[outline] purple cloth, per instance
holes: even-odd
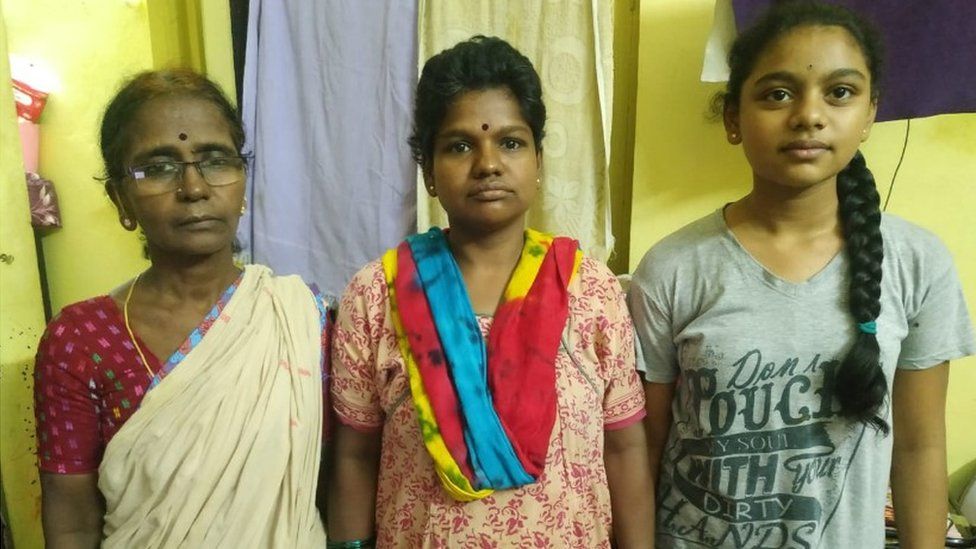
[[[883,36],[886,54],[883,67],[882,94],[877,117],[878,121],[924,117],[947,113],[976,112],[976,0],[823,0],[851,8],[874,23]],[[772,2],[768,0],[732,0],[737,28],[746,29]]]
[[[32,226],[36,228],[58,228],[62,226],[61,216],[56,191],[52,182],[32,172],[25,172],[30,208]]]

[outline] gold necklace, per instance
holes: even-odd
[[[135,286],[141,276],[141,273],[135,277],[135,278],[129,287],[123,306],[123,314],[125,326],[130,339],[133,344],[147,371],[150,378],[151,379],[155,378],[155,374],[151,369],[134,335],[129,322],[128,310],[129,302]]]

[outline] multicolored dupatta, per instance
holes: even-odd
[[[383,264],[390,298],[393,323],[409,375],[411,392],[426,446],[445,489],[455,500],[470,501],[488,496],[493,490],[517,487],[534,482],[543,470],[556,411],[555,360],[561,335],[568,316],[568,286],[582,259],[576,240],[526,230],[523,251],[494,316],[486,347],[460,272],[442,229],[434,228],[426,233],[414,235],[384,255]]]

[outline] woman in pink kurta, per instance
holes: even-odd
[[[632,327],[618,282],[604,265],[585,257],[578,276],[570,286],[570,317],[557,357],[557,419],[553,429],[545,471],[538,482],[515,490],[499,491],[479,502],[456,502],[442,489],[425,449],[410,396],[409,382],[390,318],[386,284],[380,262],[369,263],[350,283],[343,298],[335,333],[333,395],[339,421],[358,430],[382,432],[382,452],[379,470],[376,510],[377,547],[599,547],[610,538],[611,503],[603,457],[604,431],[630,426],[643,418],[643,391],[634,372],[634,347]],[[480,315],[477,319],[485,337],[493,319]]]
[[[545,113],[538,76],[527,59],[499,38],[475,37],[428,60],[419,83],[412,146],[430,194],[437,197],[449,216],[450,228],[413,236],[355,275],[342,297],[333,344],[333,404],[338,420],[328,508],[330,548],[393,547],[635,547],[652,547],[653,505],[643,423],[644,393],[635,371],[633,329],[619,283],[604,265],[579,253],[576,241],[525,229],[525,215],[540,187],[541,145]]]

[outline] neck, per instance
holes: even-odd
[[[197,301],[209,304],[217,300],[230,283],[238,277],[240,270],[234,265],[232,251],[228,249],[208,256],[190,257],[182,256],[174,257],[168,254],[156,253],[150,249],[152,265],[141,277],[140,285],[157,293],[160,297],[184,301]]]
[[[514,224],[507,228],[489,233],[475,233],[452,225],[447,237],[452,253],[462,270],[466,267],[485,268],[484,267],[513,269],[519,258],[524,244],[524,228],[519,224]]]
[[[836,190],[836,180],[832,178],[819,184],[800,189],[791,188],[779,185],[766,185],[754,184],[752,192],[731,206],[729,216],[753,225],[760,229],[770,233],[813,233],[839,230],[838,201]]]

